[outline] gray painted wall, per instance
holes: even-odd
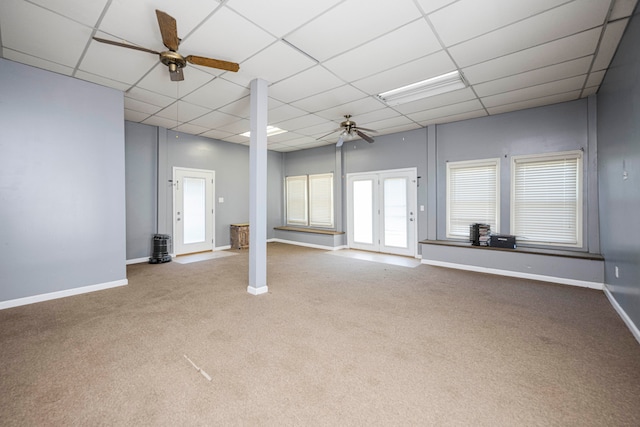
[[[125,280],[125,173],[123,96],[121,92],[9,61],[0,58],[0,154],[0,302],[92,285],[98,285]]]
[[[127,192],[133,196],[129,200],[128,213],[137,221],[139,228],[127,234],[127,247],[132,249],[127,255],[127,259],[136,259],[151,256],[151,235],[157,232],[173,235],[172,214],[172,180],[173,167],[215,170],[215,247],[222,247],[230,245],[230,224],[248,222],[249,218],[249,147],[172,131],[162,128],[127,122],[126,134],[127,160],[136,171],[134,176],[143,175],[142,180],[127,180]],[[273,227],[281,225],[282,207],[282,179],[283,173],[282,154],[270,151],[268,155],[268,175],[267,238],[273,238]],[[133,197],[134,194],[145,194],[139,198]],[[221,196],[225,202],[218,203]],[[154,182],[149,182],[149,177],[153,177]]]
[[[125,122],[126,206],[126,232],[127,260],[149,257],[152,252],[152,241],[151,236],[157,232],[157,167],[158,127],[129,122]]]
[[[590,184],[588,177],[596,172],[595,163],[589,161],[589,152],[588,99],[583,99],[576,101],[563,103],[437,126],[436,134],[437,154],[437,239],[446,240],[446,162],[451,161],[458,161],[495,158],[500,158],[500,233],[510,234],[510,205],[511,157],[517,155],[540,154],[584,149],[583,166],[584,183],[583,188],[584,207],[583,214],[583,252],[588,250],[591,236],[590,229],[598,227],[597,218],[597,204],[590,204],[589,200],[597,200],[597,188]],[[590,222],[591,217],[596,217],[596,221]],[[597,246],[597,238],[593,237],[594,242]]]
[[[628,26],[615,56],[598,93],[598,152],[601,238],[601,249],[605,259],[605,283],[618,303],[636,325],[640,327],[640,81],[638,77],[640,73],[640,20],[638,7]],[[615,266],[619,268],[619,277],[615,276]],[[626,171],[627,179],[623,179]]]

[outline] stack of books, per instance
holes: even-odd
[[[470,226],[470,240],[473,246],[488,246],[490,238],[490,224],[484,224],[476,223],[471,225]]]

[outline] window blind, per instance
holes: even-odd
[[[481,161],[447,162],[447,237],[469,237],[469,226],[474,223],[482,223],[490,225],[492,232],[499,232],[499,213],[498,196],[499,192],[498,177],[499,158]]]
[[[334,227],[333,206],[333,173],[327,174],[309,175],[309,225],[320,227]]]
[[[286,178],[286,220],[287,224],[298,225],[308,225],[307,194],[307,175],[302,176],[291,176]]]
[[[572,152],[551,156],[513,158],[512,196],[512,233],[516,235],[518,240],[531,243],[573,246],[582,246],[581,213],[582,209],[581,190],[582,152]]]

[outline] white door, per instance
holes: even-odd
[[[348,242],[350,248],[402,255],[415,256],[416,246],[416,229],[417,181],[415,168],[406,170],[384,171],[361,174],[349,174],[347,178],[348,224]]]
[[[174,255],[214,250],[214,211],[213,207],[215,182],[215,172],[213,171],[173,167],[174,197]]]

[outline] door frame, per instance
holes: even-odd
[[[216,228],[215,215],[215,171],[213,170],[202,169],[174,166],[172,169],[172,210],[171,214],[172,220],[173,240],[173,245],[172,247],[174,256],[185,254],[190,252],[178,253],[179,244],[177,240],[176,201],[177,197],[176,198],[177,185],[183,185],[177,182],[177,172],[179,171],[203,173],[212,173],[211,193],[207,196],[211,196],[211,235],[205,237],[211,241],[210,248],[204,249],[206,251],[215,249],[215,232]]]
[[[407,254],[402,254],[408,256],[417,257],[418,253],[417,236],[418,236],[417,203],[417,167],[372,171],[352,173],[346,174],[346,197],[347,229],[347,245],[349,248],[353,247],[353,206],[351,182],[359,177],[369,177],[375,175],[380,180],[384,175],[403,174],[410,174],[410,187],[413,191],[409,189],[407,193],[407,204],[408,209],[413,209],[413,221],[409,221],[407,226],[411,228],[408,232],[408,245]],[[373,220],[375,233],[380,234],[382,226],[381,213],[383,212],[379,209],[379,214]],[[374,199],[377,199],[377,208],[381,208],[383,201],[382,190],[378,184],[378,188],[373,190],[375,191]],[[378,243],[375,248],[362,250],[371,250],[379,252],[382,244]],[[413,237],[409,236],[413,233]]]

